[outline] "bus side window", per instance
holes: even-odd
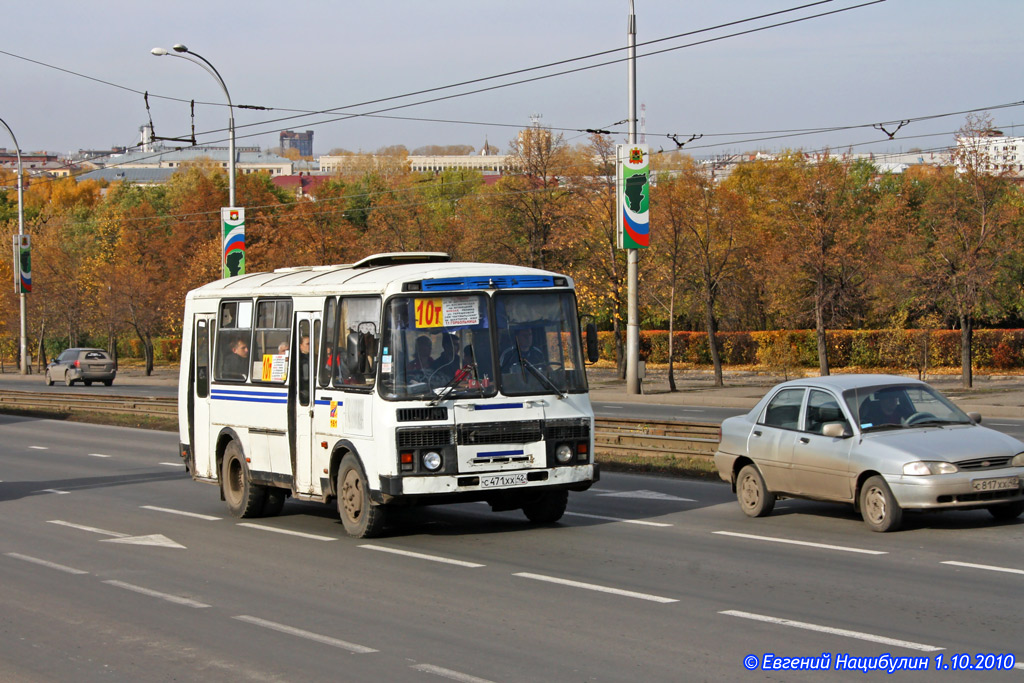
[[[198,320],[196,330],[196,396],[200,398],[208,397],[209,383],[209,338],[207,324],[206,320]]]
[[[290,353],[289,342],[291,327],[292,301],[281,299],[279,300],[262,300],[257,302],[257,311],[253,353],[253,382],[285,382],[287,367],[286,359]]]
[[[328,298],[325,305],[324,316],[323,342],[319,351],[320,359],[318,366],[318,383],[321,388],[329,386],[337,360],[334,342],[337,323],[337,298]]]
[[[253,301],[225,301],[221,305],[218,330],[216,340],[216,380],[244,381],[248,378],[251,364],[250,357],[250,349],[253,319],[252,321]]]
[[[296,351],[298,366],[298,375],[297,373],[299,405],[308,406],[310,398],[310,364],[309,351],[310,329],[308,320],[301,320],[299,323],[298,348]],[[303,348],[306,349],[304,353]]]
[[[335,386],[369,388],[375,384],[376,359],[379,334],[379,324],[381,313],[381,300],[377,297],[344,297],[340,303],[335,350],[339,358],[335,368]]]

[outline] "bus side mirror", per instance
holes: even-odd
[[[588,323],[586,326],[586,339],[587,357],[589,363],[596,363],[599,359],[598,342],[596,324],[592,323]]]

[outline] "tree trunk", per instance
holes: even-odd
[[[823,308],[820,304],[816,306],[815,316],[816,314],[816,328],[817,348],[819,360],[820,376],[827,376],[830,374],[828,360],[826,338],[826,331],[824,321],[824,313]]]
[[[962,375],[962,387],[966,389],[971,388],[973,384],[972,367],[972,339],[973,333],[971,317],[967,314],[960,315],[961,333],[961,353]]]
[[[672,289],[670,293],[668,337],[668,379],[670,392],[677,392],[674,374],[674,315],[675,293],[675,282],[673,277]]]
[[[717,344],[717,322],[714,312],[714,303],[713,298],[709,293],[705,297],[705,302],[706,310],[705,314],[708,339],[710,353],[714,371],[715,386],[720,387],[724,386],[721,359]]]

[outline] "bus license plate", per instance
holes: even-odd
[[[515,486],[522,485],[527,483],[527,477],[526,473],[509,474],[488,476],[481,477],[480,482],[481,488],[502,487]]]
[[[988,491],[1012,489],[1019,488],[1020,484],[1018,476],[984,479],[972,480],[971,484],[974,491]]]

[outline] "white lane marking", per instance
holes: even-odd
[[[476,563],[410,551],[369,544],[364,544],[357,547],[384,552],[414,558],[471,568],[475,568],[484,567],[485,565]]]
[[[997,423],[991,422],[986,424],[993,426],[1001,426],[1014,427],[1019,426],[1019,425],[1011,423]]]
[[[648,490],[637,490],[633,491],[602,492],[596,494],[600,496],[652,500],[697,502],[695,499],[685,498]]]
[[[38,446],[29,446],[29,449],[36,450],[49,450],[49,448],[48,447]]]
[[[464,683],[493,683],[492,681],[452,670],[429,664],[417,664],[409,667],[420,671]]]
[[[1019,569],[980,564],[968,563],[956,561],[944,561],[940,563],[942,564],[970,568],[980,569],[1007,573],[1024,574],[1024,570]]]
[[[337,540],[336,538],[285,529],[277,528],[269,526],[251,523],[238,523],[238,526],[246,527],[266,531],[282,534],[295,536],[320,541],[333,541]]]
[[[648,594],[614,588],[543,575],[523,572],[513,574],[514,576],[590,590],[661,603],[671,603],[678,602],[678,600],[655,595]]]
[[[574,516],[595,519],[618,522],[658,527],[671,527],[673,524],[653,522],[642,520],[618,518],[607,516],[589,514],[572,512],[565,512],[564,515]]]
[[[105,580],[103,583],[145,595],[162,599],[175,604],[195,608],[207,608],[211,606],[188,598],[186,598],[161,592],[135,585],[115,580]]]
[[[51,493],[59,495],[65,495],[70,492],[57,489],[45,489],[41,490],[37,490],[32,493]]]
[[[178,467],[182,467],[184,463],[163,462],[158,463],[158,464],[163,466]]]
[[[101,540],[101,542],[135,545],[139,545],[185,549],[185,546],[173,541],[162,534],[150,534],[152,535],[134,536]]]
[[[719,614],[813,631],[857,639],[897,647],[929,652],[944,650],[945,648],[861,632],[825,626],[803,622],[734,610],[720,611]]]
[[[624,406],[616,404],[604,404],[606,408],[613,408],[620,409],[624,407]]]
[[[119,533],[88,526],[73,523],[60,520],[50,520],[48,523],[64,526],[90,532],[120,538],[128,537],[128,534]]]
[[[91,457],[104,458],[110,458],[111,456],[107,454],[95,453],[88,453],[87,455]]]
[[[298,637],[303,638],[360,654],[375,653],[375,649],[304,630],[278,623],[247,615],[240,615],[232,617],[234,619]]]
[[[89,572],[62,565],[37,558],[16,553],[6,553],[7,556],[24,561],[72,574],[88,574]]]
[[[788,539],[724,531],[714,531],[713,534],[742,538],[810,547],[847,552],[875,555],[881,555],[888,554],[888,552],[825,544]]]
[[[211,521],[217,521],[222,519],[218,517],[197,513],[166,508],[148,505],[140,506],[143,510],[144,509],[178,515]]]

